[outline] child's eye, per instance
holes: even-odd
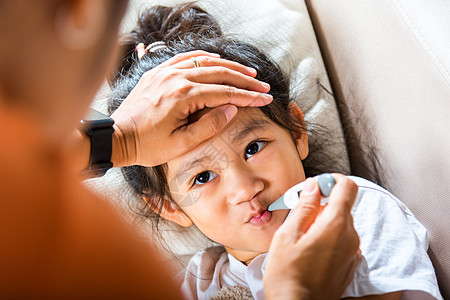
[[[245,152],[245,156],[247,160],[249,158],[258,152],[265,146],[267,142],[263,141],[254,141],[256,142],[252,142],[246,147]]]
[[[195,176],[194,185],[199,184],[197,185],[201,185],[204,184],[217,177],[217,174],[211,171],[206,171],[202,172]]]

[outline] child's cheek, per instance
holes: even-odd
[[[192,199],[195,199],[195,205],[199,205],[203,206],[206,204],[210,205],[213,204],[211,201],[213,199],[215,194],[217,199],[218,192],[219,194],[218,189],[221,178],[221,176],[217,176],[216,178],[198,188],[192,189],[189,192],[191,196]]]
[[[270,142],[265,145],[263,149],[262,149],[257,153],[248,159],[247,161],[252,164],[265,164],[269,163],[275,158],[277,154],[275,150],[274,152],[274,147],[271,142]]]
[[[270,177],[276,173],[280,171],[286,171],[287,165],[286,166],[287,154],[283,150],[279,148],[277,144],[273,143],[270,143],[264,147],[260,152],[253,156],[249,162],[255,166],[261,171],[261,175],[265,174]]]

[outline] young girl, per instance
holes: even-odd
[[[266,256],[273,234],[289,215],[287,209],[270,212],[266,209],[289,188],[311,176],[332,170],[320,170],[320,160],[313,158],[318,149],[310,149],[302,110],[290,99],[288,79],[269,58],[252,46],[223,36],[216,21],[204,11],[190,3],[172,8],[158,6],[145,11],[136,28],[124,42],[126,56],[120,70],[113,79],[113,92],[109,103],[110,113],[114,112],[135,86],[143,74],[176,54],[197,49],[219,54],[223,58],[243,64],[257,70],[257,79],[269,83],[274,100],[270,105],[260,108],[239,108],[237,116],[221,133],[204,142],[190,152],[162,165],[151,168],[136,166],[123,168],[123,172],[126,179],[140,196],[144,204],[144,215],[157,216],[185,227],[195,225],[205,236],[223,246],[209,248],[199,252],[190,261],[182,287],[183,292],[188,299],[208,299],[225,286],[242,286],[248,288],[255,299],[264,299],[262,281]],[[362,297],[368,295],[379,295],[379,299],[398,299],[402,298],[441,299],[433,268],[427,254],[426,230],[400,201],[379,186],[360,178],[354,177],[350,179],[360,187],[352,212],[356,229],[360,237],[363,257],[352,282],[342,297]],[[207,59],[192,60],[191,68],[198,67],[198,73],[207,72]],[[200,118],[209,111],[205,109],[191,116],[191,121]]]

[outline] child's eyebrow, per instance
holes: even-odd
[[[189,171],[194,168],[198,165],[201,165],[203,161],[207,160],[207,156],[206,156],[199,158],[195,158],[194,160],[185,162],[180,166],[175,175],[175,177],[176,181],[182,184],[189,179],[190,175],[189,177],[188,171]]]
[[[253,133],[258,130],[263,130],[270,125],[270,122],[263,119],[256,119],[251,122],[246,124],[240,129],[231,133],[228,137],[230,141],[234,144],[246,138],[248,135]],[[175,179],[179,182],[184,183],[184,181],[188,179],[188,171],[200,165],[205,161],[209,161],[208,154],[202,157],[198,157],[190,161],[185,162],[180,166],[175,175]]]
[[[267,120],[261,119],[256,119],[251,122],[248,123],[239,130],[230,134],[228,137],[230,141],[234,144],[244,139],[250,134],[258,130],[263,130],[271,124]]]

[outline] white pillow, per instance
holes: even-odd
[[[321,141],[319,137],[310,136],[310,141],[324,144],[324,152],[331,158],[327,165],[348,175],[350,168],[343,133],[334,98],[317,86],[318,78],[326,89],[331,90],[314,32],[304,1],[288,0],[223,0],[219,1],[207,0],[198,0],[197,4],[211,14],[218,20],[225,35],[248,42],[256,46],[268,55],[281,66],[284,71],[291,76],[293,92],[298,95],[297,101],[305,114],[306,121],[322,125],[327,129],[329,138],[325,141]],[[86,184],[96,192],[124,210],[127,215],[134,219],[135,214],[129,212],[128,202],[138,200],[124,180],[119,169],[110,170],[103,178],[87,180]],[[188,232],[179,233],[178,227],[169,225],[164,231],[165,239],[172,252],[178,256],[190,256],[201,248],[213,244],[194,228]],[[122,26],[123,32],[127,32],[135,26],[138,13],[144,7],[157,4],[172,5],[185,1],[166,0],[148,2],[140,0],[135,0],[130,3],[128,12]],[[108,88],[104,87],[93,106],[99,110],[106,111],[106,105],[104,97],[108,95]],[[151,227],[140,222],[135,224],[144,231],[148,238],[154,239],[151,233]]]

